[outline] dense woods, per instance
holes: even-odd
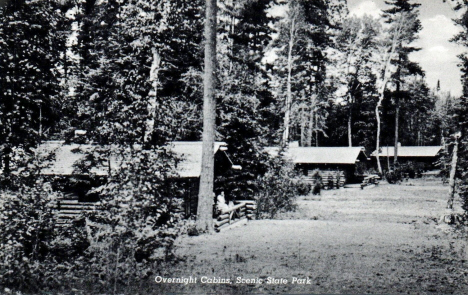
[[[203,120],[210,111],[215,124],[210,139],[227,143],[230,155],[243,170],[228,173],[214,182],[229,195],[241,199],[257,199],[264,210],[259,216],[273,217],[277,211],[290,210],[294,207],[288,195],[298,192],[293,168],[263,152],[266,146],[287,146],[289,142],[298,141],[300,146],[363,146],[368,154],[385,146],[411,145],[418,146],[446,144],[448,164],[453,132],[460,131],[458,176],[460,193],[468,211],[468,119],[468,55],[461,56],[463,97],[453,97],[427,85],[424,72],[410,57],[421,26],[417,1],[389,0],[381,18],[349,16],[346,0],[218,0],[216,40],[204,38],[205,1],[199,0],[63,0],[10,0],[0,7],[0,143],[2,199],[0,206],[0,285],[35,291],[56,285],[71,286],[77,277],[94,282],[103,290],[114,290],[149,277],[162,262],[172,258],[171,249],[175,237],[193,226],[183,221],[176,209],[183,188],[167,180],[177,173],[178,158],[164,147],[170,142],[202,140]],[[89,172],[92,166],[102,162],[111,155],[119,155],[121,170],[107,180],[95,179],[99,184],[93,192],[101,195],[103,210],[87,219],[107,226],[98,243],[107,243],[105,249],[86,242],[86,233],[78,228],[57,228],[49,203],[61,194],[40,173],[42,162],[36,155],[37,144],[48,140],[95,144],[94,148],[79,168]],[[453,41],[468,47],[468,17],[466,13],[456,22],[464,29]],[[211,94],[203,91],[207,72],[213,74]],[[52,278],[62,268],[74,268],[77,273],[67,272],[58,282]],[[205,42],[211,42],[211,60],[205,57]],[[204,95],[212,98],[212,105],[204,106]],[[119,263],[133,266],[129,271],[115,266]],[[382,174],[385,167],[380,166],[372,168]],[[203,194],[214,189],[207,185]],[[212,206],[209,199],[204,208]]]

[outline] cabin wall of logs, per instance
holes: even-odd
[[[74,194],[68,193],[61,198],[57,200],[54,207],[57,212],[57,224],[65,224],[70,223],[77,218],[84,212],[87,212],[96,210],[96,206],[94,202],[81,202],[78,200],[78,196]]]
[[[342,187],[346,184],[346,175],[344,171],[340,170],[321,170],[313,169],[307,171],[307,175],[305,177],[306,181],[314,185],[317,179],[316,175],[317,171],[321,178],[322,186],[323,184],[323,189],[332,189]]]
[[[80,202],[75,194],[66,194],[64,197],[57,200],[54,207],[57,213],[58,218],[57,223],[64,225],[72,222],[85,212],[91,212],[89,211],[99,210],[94,202]],[[232,207],[218,215],[215,222],[215,230],[218,231],[242,220],[250,220],[254,219],[256,207],[255,201],[247,200],[236,201],[236,204]],[[181,213],[183,213],[183,208],[181,208]]]
[[[251,220],[254,218],[256,207],[255,201],[244,200],[246,201],[236,201],[235,205],[227,210],[223,211],[217,218],[215,224],[215,230],[219,232],[219,231],[228,226],[243,220]]]

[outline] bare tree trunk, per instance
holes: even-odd
[[[200,185],[198,198],[197,219],[197,228],[202,231],[213,232],[214,228],[212,212],[214,199],[213,195],[214,179],[214,151],[215,129],[215,116],[216,104],[215,99],[216,75],[216,46],[217,0],[206,0],[205,38],[205,56],[204,60],[205,64],[204,81],[204,101],[203,108],[202,163],[200,179]]]
[[[302,109],[301,112],[301,129],[300,133],[301,137],[300,142],[301,142],[301,146],[305,146],[306,136],[305,134],[306,130],[306,123],[307,117],[306,113],[304,109]]]
[[[230,18],[229,31],[231,35],[234,36],[235,26],[235,16],[233,15],[232,14]],[[234,40],[233,38],[229,38],[229,45],[230,47],[229,50],[232,57],[234,54]],[[232,73],[233,69],[233,60],[231,59],[229,59],[229,73]],[[231,4],[234,10],[235,6],[234,1],[231,1],[230,5]]]
[[[307,146],[311,147],[312,146],[313,134],[314,130],[315,114],[316,96],[314,93],[311,97],[311,102],[310,111],[309,122],[307,140]]]
[[[398,152],[399,134],[398,130],[399,126],[399,112],[400,108],[399,104],[399,100],[398,98],[396,104],[397,102],[395,113],[395,132],[394,151],[394,165],[396,165],[398,161]]]
[[[387,151],[387,171],[390,171],[390,164],[389,151],[389,147],[388,144],[386,149]]]
[[[457,165],[458,157],[458,137],[455,137],[455,141],[453,150],[452,154],[452,158],[450,174],[449,183],[449,196],[446,209],[453,210],[453,206],[455,190],[455,177]]]
[[[383,92],[378,102],[375,109],[377,125],[376,145],[376,156],[378,171],[381,175],[383,174],[381,166],[379,154],[380,144],[380,133],[381,123],[380,119],[379,108],[383,99]]]
[[[399,57],[399,61],[398,68],[396,74],[396,97],[395,101],[396,105],[395,114],[395,133],[394,138],[394,166],[396,166],[398,161],[398,157],[399,129],[399,122],[400,100],[400,88],[401,70],[400,65],[402,58],[400,53]],[[402,48],[401,43],[400,42],[399,49],[401,52]]]
[[[349,147],[352,147],[352,106],[353,108],[352,96],[353,95],[349,94],[349,104],[350,104],[349,108],[347,124],[348,130],[348,143]]]
[[[381,175],[382,173],[382,168],[380,162],[379,154],[380,144],[381,122],[379,111],[381,105],[384,98],[386,88],[386,84],[387,84],[390,77],[390,70],[392,58],[396,50],[400,38],[402,27],[404,26],[404,22],[402,18],[400,18],[397,29],[393,36],[392,40],[392,44],[389,52],[387,52],[384,61],[383,73],[382,80],[382,84],[379,90],[379,99],[375,109],[377,125],[376,146],[376,151],[377,151],[376,155],[378,170]]]
[[[313,131],[314,125],[314,112],[313,108],[310,112],[308,124],[307,139],[307,145],[308,147],[312,146]]]
[[[284,129],[282,141],[283,146],[287,145],[289,140],[289,135],[290,115],[292,100],[291,80],[292,70],[292,53],[294,44],[295,24],[295,20],[294,18],[291,20],[290,35],[288,50],[288,61],[287,68],[288,66],[287,87],[286,108],[285,112],[284,121]]]
[[[144,143],[147,144],[151,140],[151,136],[153,132],[155,120],[155,115],[157,104],[157,91],[159,79],[160,60],[160,56],[156,48],[152,49],[153,56],[153,60],[150,71],[150,80],[152,84],[152,90],[149,95],[149,99],[147,108],[148,112],[148,118],[146,122],[146,128],[144,136]]]
[[[318,139],[319,139],[318,123],[318,116],[319,115],[315,114],[315,133],[316,135],[315,144],[317,148],[319,145]]]
[[[42,128],[42,102],[40,102],[39,108],[40,106],[39,115],[39,139],[42,140],[43,129]]]
[[[394,52],[394,47],[392,47],[392,50],[389,55],[384,71],[382,84],[379,90],[379,99],[376,106],[375,111],[377,124],[376,147],[376,157],[377,161],[378,171],[381,175],[383,174],[379,155],[380,144],[381,122],[379,110],[383,100],[386,87],[387,82],[388,84],[389,74],[389,69],[391,61],[392,52]]]

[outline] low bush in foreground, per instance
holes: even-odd
[[[37,181],[15,186],[15,190],[4,190],[0,200],[0,288],[29,293],[36,293],[41,291],[64,292],[76,289],[86,292],[113,294],[134,288],[151,279],[152,275],[166,263],[177,261],[173,254],[174,241],[184,228],[178,209],[181,202],[177,185],[170,180],[174,165],[170,164],[173,158],[164,151],[158,152],[139,151],[138,156],[132,151],[122,150],[118,153],[124,163],[121,169],[113,174],[106,183],[94,191],[100,194],[101,198],[96,210],[83,214],[71,224],[58,224],[55,206],[59,193],[53,191],[52,185],[42,180],[41,176],[36,176]]]

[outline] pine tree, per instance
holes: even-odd
[[[216,124],[216,110],[215,91],[216,85],[215,76],[217,71],[216,62],[217,64],[216,52],[217,12],[217,2],[213,0],[206,0],[205,35],[205,64],[204,81],[203,130],[202,163],[200,179],[200,187],[198,197],[197,222],[197,228],[202,231],[206,231],[210,232],[214,230],[212,211],[214,188],[214,147]]]
[[[397,58],[392,62],[396,66],[396,70],[392,78],[396,88],[393,96],[395,103],[395,128],[394,147],[395,151],[394,160],[394,164],[396,164],[398,160],[399,126],[400,112],[400,102],[402,86],[404,82],[404,77],[410,75],[423,74],[422,70],[418,64],[409,60],[409,54],[420,49],[407,45],[406,46],[399,42],[397,50]],[[410,14],[415,18],[407,28],[408,37],[405,43],[409,44],[416,39],[417,33],[422,29],[418,16],[418,12],[417,8],[421,5],[418,3],[412,3],[406,0],[385,1],[385,4],[392,6],[384,11],[383,17],[387,24],[392,24],[398,21],[396,16],[403,14],[403,13]]]
[[[325,135],[325,119],[327,115],[325,107],[329,102],[330,96],[330,88],[328,84],[326,68],[327,62],[326,50],[330,45],[331,39],[327,29],[330,25],[327,12],[328,7],[326,2],[320,1],[290,1],[288,13],[278,24],[278,36],[273,45],[277,48],[276,52],[279,57],[275,65],[275,78],[279,87],[278,92],[278,98],[284,101],[283,143],[295,137],[289,130],[292,126],[297,126],[299,136],[303,145],[318,145],[319,134]]]
[[[54,125],[57,119],[58,95],[60,91],[59,85],[61,80],[61,62],[60,55],[64,50],[64,38],[58,29],[63,17],[60,2],[50,1],[15,1],[8,2],[6,6],[0,8],[0,61],[0,90],[0,136],[2,143],[2,152],[3,170],[6,175],[10,172],[10,155],[17,147],[28,151],[43,137],[43,132]]]
[[[158,1],[148,3],[144,1],[130,1],[123,3],[111,1],[104,1],[86,8],[78,38],[77,54],[81,60],[77,90],[75,96],[68,99],[67,120],[71,122],[70,129],[87,129],[89,139],[102,143],[117,142],[121,143],[144,142],[149,145],[161,145],[168,141],[185,138],[196,132],[193,127],[198,125],[197,105],[202,101],[199,95],[192,95],[199,89],[199,80],[191,81],[190,73],[201,70],[201,32],[202,22],[200,14],[200,4],[196,1],[180,1],[176,2]],[[129,123],[133,128],[127,128]]]
[[[219,106],[219,121],[218,130],[220,139],[228,143],[229,153],[236,162],[242,166],[242,170],[230,171],[216,182],[219,189],[224,189],[226,194],[229,199],[237,198],[242,199],[250,198],[257,189],[256,177],[264,173],[265,156],[262,151],[265,144],[270,141],[278,128],[279,115],[275,114],[273,96],[269,86],[271,82],[268,73],[268,69],[262,61],[265,57],[267,49],[271,39],[272,30],[269,25],[274,20],[267,15],[271,4],[270,0],[257,0],[255,1],[229,1],[221,2],[218,42],[219,46],[219,53],[218,53],[220,84],[218,96]]]

